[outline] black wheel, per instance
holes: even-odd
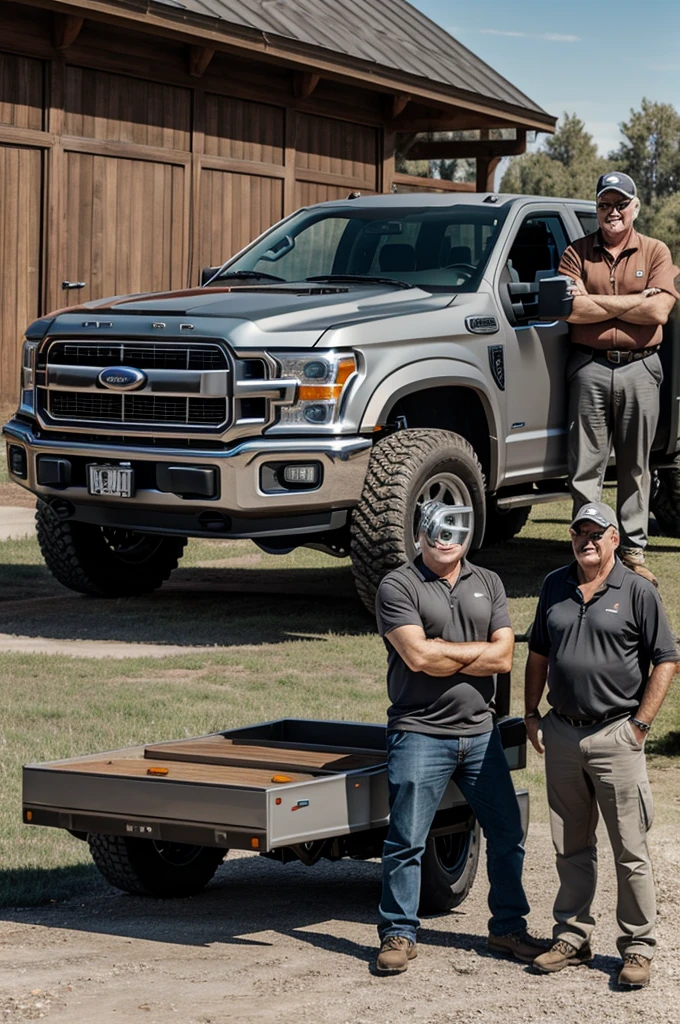
[[[676,537],[680,536],[680,465],[656,470],[653,479],[650,500],[651,509],[663,534]]]
[[[88,835],[90,851],[96,866],[109,883],[119,889],[133,894],[159,898],[188,897],[201,891],[212,878],[227,852],[222,849],[123,836]]]
[[[460,905],[469,893],[476,875],[479,856],[479,825],[475,823],[473,827],[463,832],[429,838],[421,865],[421,882],[420,911],[425,914],[430,913],[440,913]]]
[[[353,514],[350,551],[355,582],[360,597],[369,611],[373,612],[376,589],[386,573],[414,557],[418,549],[418,527],[421,505],[428,500],[439,500],[449,504],[466,504],[473,508],[470,549],[474,550],[481,545],[485,527],[485,496],[482,470],[473,448],[464,438],[447,430],[414,429],[397,432],[376,445],[371,454],[361,499]]]
[[[487,504],[486,519],[486,526],[483,543],[485,547],[505,542],[511,539],[521,531],[528,519],[531,510],[530,506],[515,508],[506,510],[500,509],[491,501]]]
[[[177,566],[186,542],[184,537],[165,537],[78,522],[62,521],[48,504],[38,500],[36,515],[38,541],[47,566],[58,581],[75,591],[95,596],[110,597],[136,596],[156,590]]]

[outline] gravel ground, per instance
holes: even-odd
[[[456,912],[425,920],[420,937],[420,953],[405,975],[383,978],[371,973],[375,953],[375,907],[379,892],[379,867],[377,862],[282,866],[249,853],[230,856],[205,894],[188,901],[153,902],[102,889],[86,903],[76,900],[49,908],[7,911],[0,922],[0,1020],[13,1021],[45,1019],[54,1024],[110,1024],[114,1022],[164,1024],[174,1019],[183,1024],[439,1024],[503,1024],[544,1021],[566,1024],[628,1024],[639,1015],[648,1024],[674,1024],[680,1020],[679,851],[676,828],[661,824],[651,834],[659,900],[659,949],[649,990],[618,992],[611,978],[616,969],[613,862],[605,839],[601,843],[600,878],[594,910],[598,920],[592,965],[569,969],[553,977],[535,976],[521,963],[489,956],[486,949],[486,885],[481,873],[469,898]],[[536,934],[549,934],[556,879],[547,825],[530,828],[525,883],[533,907],[530,925]]]

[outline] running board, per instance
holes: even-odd
[[[531,492],[524,494],[519,494],[506,497],[497,498],[495,502],[498,509],[502,511],[507,511],[516,508],[570,499],[566,490],[556,492]]]

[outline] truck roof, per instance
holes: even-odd
[[[343,206],[362,207],[406,208],[423,208],[455,205],[494,206],[498,208],[517,202],[536,202],[561,203],[594,209],[596,201],[568,198],[537,196],[517,194],[457,192],[436,195],[431,193],[423,195],[412,193],[361,195],[353,199],[337,199],[313,205],[334,207]]]

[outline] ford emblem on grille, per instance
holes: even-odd
[[[120,391],[127,391],[138,390],[146,384],[148,378],[144,372],[135,368],[123,366],[114,366],[102,370],[98,377],[99,383],[109,389]]]

